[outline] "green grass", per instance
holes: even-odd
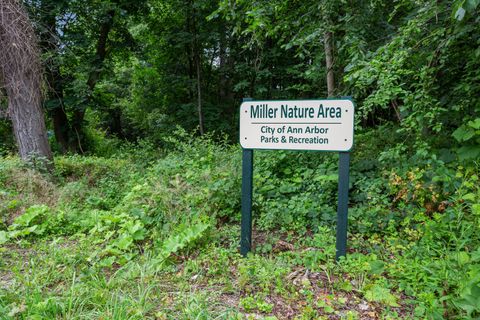
[[[431,159],[392,165],[389,160],[373,161],[367,153],[359,152],[352,162],[349,232],[349,251],[346,259],[335,262],[336,155],[331,154],[275,152],[257,152],[256,159],[254,213],[254,253],[243,259],[238,253],[240,216],[240,152],[238,148],[180,135],[171,143],[177,147],[157,157],[153,149],[127,150],[109,158],[70,156],[56,158],[56,172],[51,176],[42,175],[24,166],[14,157],[0,159],[0,319],[263,319],[347,319],[380,318],[384,319],[441,318],[461,319],[477,317],[480,276],[478,167],[452,167]],[[359,144],[367,144],[370,136],[359,136]]]

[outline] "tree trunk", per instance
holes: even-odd
[[[53,107],[55,108],[51,110],[52,123],[53,123],[55,137],[58,144],[60,148],[60,153],[66,153],[69,149],[69,125],[67,116],[65,111],[62,105]]]
[[[403,122],[402,121],[402,117],[399,108],[398,103],[396,99],[393,99],[391,102],[391,104],[395,112],[395,114],[399,123]]]
[[[334,69],[334,56],[333,51],[332,36],[333,38],[332,32],[328,31],[324,33],[324,44],[326,61],[327,79],[327,91],[328,97],[333,97],[335,93]]]
[[[107,12],[107,16],[104,22],[100,26],[99,36],[96,49],[96,53],[87,82],[89,92],[86,98],[85,105],[83,108],[75,110],[73,114],[72,130],[77,139],[75,144],[70,147],[82,151],[81,142],[83,134],[83,123],[87,106],[92,101],[93,91],[100,76],[101,70],[107,53],[106,48],[108,37],[109,34],[113,25],[113,20],[115,11],[111,10]]]
[[[52,155],[47,137],[43,111],[41,107],[41,103],[40,98],[30,99],[29,96],[32,90],[40,90],[36,86],[36,81],[31,79],[32,75],[25,75],[17,92],[7,89],[10,117],[12,122],[19,153],[22,159],[26,161],[31,161],[37,158],[43,158],[52,161]]]
[[[106,47],[108,36],[113,25],[113,20],[115,11],[111,10],[107,12],[107,16],[105,20],[100,27],[99,38],[97,43],[95,59],[88,79],[87,84],[91,92],[92,92],[97,82],[100,75],[101,68],[105,59],[106,55]]]
[[[47,54],[48,59],[45,62],[46,70],[46,78],[48,85],[48,99],[54,105],[46,110],[51,117],[54,130],[55,138],[58,144],[61,153],[66,153],[69,148],[69,133],[70,129],[67,115],[64,108],[63,99],[63,82],[64,80],[60,71],[60,67],[53,57],[59,54],[56,26],[56,15],[55,4],[50,1],[41,1],[43,24],[46,28],[40,32],[40,46]]]
[[[218,88],[219,104],[225,104],[227,88],[227,80],[226,63],[227,65],[226,56],[226,48],[227,44],[226,37],[226,32],[223,30],[219,30],[220,37],[219,46],[219,84]]]
[[[201,135],[205,134],[204,133],[204,120],[202,106],[202,100],[201,79],[201,73],[200,58],[198,52],[198,48],[197,50],[195,60],[196,60],[197,86],[197,108],[199,120],[199,130]]]
[[[0,74],[8,99],[8,112],[11,119],[20,157],[25,161],[34,161],[38,160],[49,167],[53,158],[47,137],[44,115],[41,105],[41,67],[37,39],[25,9],[19,0],[1,0],[0,5],[0,47],[2,51],[0,58]]]
[[[193,18],[192,24],[193,44],[193,49],[194,59],[196,70],[196,75],[197,97],[197,110],[199,123],[199,127],[200,135],[204,135],[204,120],[202,106],[202,99],[201,76],[201,67],[200,50],[199,39],[198,41],[199,31],[197,30],[196,19],[196,14],[193,2],[189,2],[192,8]]]
[[[117,108],[113,108],[115,109],[110,109],[107,111],[111,120],[109,124],[109,128],[110,134],[112,134],[119,138],[125,138],[124,131],[122,125],[122,114],[121,109]]]

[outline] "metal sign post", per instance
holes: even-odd
[[[349,180],[349,172],[350,152],[339,152],[339,170],[338,193],[337,221],[336,240],[336,261],[342,256],[346,256],[347,238],[348,210],[348,202]]]
[[[336,242],[336,259],[346,255],[347,239],[350,150],[353,146],[354,112],[354,102],[350,99],[283,100],[271,101],[255,101],[250,98],[245,98],[240,108],[240,143],[243,148],[242,165],[242,210],[240,252],[244,257],[250,252],[252,243],[252,204],[253,182],[253,155],[254,149],[280,150],[302,150],[339,151],[339,174]]]
[[[253,182],[253,149],[243,149],[242,160],[242,190],[241,211],[242,214],[241,219],[241,234],[240,251],[243,256],[245,256],[251,251],[252,237],[252,204]],[[243,102],[253,100],[250,98],[244,98]]]

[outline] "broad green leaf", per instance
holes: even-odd
[[[476,7],[480,4],[480,0],[467,0],[466,3],[466,11],[470,12],[476,9]]]
[[[475,120],[471,121],[468,122],[468,125],[473,128],[478,130],[479,128],[480,130],[480,118],[476,118]]]
[[[369,289],[365,292],[365,298],[369,301],[371,301],[383,303],[389,306],[395,307],[399,306],[396,300],[397,300],[395,296],[391,293],[389,289],[379,285],[380,284],[375,284]]]
[[[454,255],[455,257],[455,259],[459,265],[464,265],[470,262],[470,257],[468,253],[463,251],[461,252],[459,252]]]
[[[121,250],[127,250],[133,242],[133,240],[131,236],[127,235],[123,235],[123,236],[116,241],[115,240],[115,245]]]
[[[476,197],[477,196],[473,193],[468,193],[462,196],[462,198],[463,200],[468,201],[473,201],[471,202],[475,201]]]
[[[452,136],[459,142],[467,141],[471,139],[475,134],[475,132],[469,128],[462,125],[453,132]]]
[[[475,312],[480,312],[480,288],[479,284],[472,284],[468,291],[468,288],[466,292],[467,293],[462,294],[461,299],[454,301],[454,304],[458,307],[462,309],[466,312],[468,316],[472,316],[470,315]]]
[[[457,151],[459,156],[461,160],[466,160],[477,159],[480,155],[480,146],[474,145],[470,146],[464,146],[458,149]]]
[[[381,274],[384,270],[385,265],[383,261],[379,260],[374,260],[376,261],[372,261],[368,264],[370,264],[370,269],[372,274]]]
[[[472,207],[472,213],[475,215],[480,215],[480,204],[473,204]]]
[[[0,245],[1,245],[7,242],[8,240],[8,236],[7,232],[4,231],[0,231]]]
[[[49,209],[48,206],[42,205],[36,205],[29,208],[21,215],[16,218],[15,219],[13,225],[16,228],[21,227],[25,227],[30,226],[35,219],[48,213]]]

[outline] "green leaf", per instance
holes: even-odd
[[[467,12],[471,12],[476,9],[476,7],[480,4],[480,0],[467,0],[466,3],[466,10]]]
[[[2,245],[7,242],[8,242],[8,236],[7,232],[3,231],[0,231],[0,245]]]
[[[469,317],[475,312],[480,312],[480,286],[477,284],[472,284],[468,291],[468,288],[466,292],[467,293],[462,294],[461,299],[454,301],[454,304],[458,307],[466,312]]]
[[[474,202],[476,198],[476,195],[473,193],[469,193],[464,195],[463,194],[462,199],[466,201],[470,201]]]
[[[459,156],[461,160],[469,160],[478,158],[480,155],[480,146],[475,146],[477,145],[473,146],[464,146],[458,149],[457,151]]]
[[[475,215],[480,215],[480,204],[473,204],[472,207],[472,213]]]
[[[189,226],[178,234],[172,235],[164,241],[162,248],[160,252],[160,257],[165,258],[185,247],[189,244],[199,239],[210,226],[211,225],[201,222],[199,222],[191,226]]]
[[[396,297],[392,294],[391,293],[389,289],[379,285],[380,284],[374,284],[370,289],[365,292],[365,298],[369,301],[378,302],[383,303],[389,306],[395,307],[399,306],[396,300]]]
[[[127,235],[124,235],[115,241],[115,246],[121,250],[127,250],[133,242],[133,240],[131,236]]]
[[[475,120],[471,121],[468,122],[468,125],[472,128],[476,129],[476,130],[480,129],[480,118],[476,118]]]
[[[476,251],[472,252],[471,257],[471,258],[473,262],[477,262],[480,261],[480,249],[479,247]]]
[[[115,256],[111,256],[109,257],[103,258],[103,259],[99,261],[99,266],[104,267],[111,267],[115,261],[116,259],[116,257]]]
[[[475,132],[469,128],[468,128],[463,125],[462,125],[453,132],[452,136],[459,142],[467,141],[471,139],[475,134]]]
[[[384,270],[385,265],[383,261],[377,260],[376,261],[372,261],[368,264],[370,264],[370,269],[372,274],[381,274]]]
[[[27,209],[24,214],[21,215],[16,218],[15,219],[13,225],[14,228],[23,227],[27,227],[36,222],[34,221],[36,220],[40,220],[41,217],[47,214],[49,209],[48,206],[42,205],[36,205]]]
[[[470,262],[470,257],[468,253],[463,251],[461,252],[459,252],[454,255],[454,260],[456,260],[459,265],[465,265]]]

